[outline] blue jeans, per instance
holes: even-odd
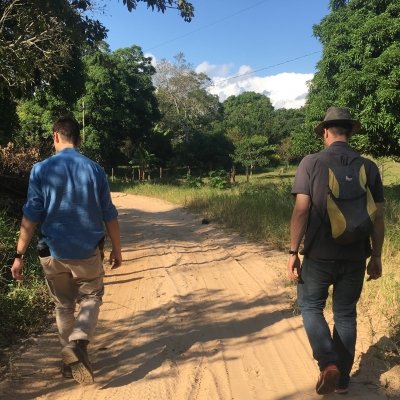
[[[301,273],[297,288],[298,296],[298,303],[302,316],[305,329],[314,355],[321,371],[329,364],[336,364],[341,372],[340,386],[346,387],[349,382],[349,378],[354,360],[356,339],[356,306],[362,290],[366,265],[366,261],[316,261],[304,257]],[[323,313],[328,295],[328,287],[333,284],[332,304],[333,304],[334,325],[332,335]]]

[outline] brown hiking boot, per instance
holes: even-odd
[[[78,383],[85,384],[90,384],[94,382],[93,373],[87,352],[87,346],[89,342],[86,340],[73,340],[66,346],[62,349],[61,354],[63,361],[67,366],[71,366],[72,376]]]
[[[327,366],[324,370],[322,370],[319,376],[316,387],[316,392],[321,395],[328,394],[334,392],[337,386],[337,384],[340,378],[340,373],[336,365],[332,364]]]
[[[71,379],[73,378],[72,371],[70,366],[65,364],[63,361],[61,364],[60,371],[63,377],[67,379]]]

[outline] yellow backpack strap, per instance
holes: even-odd
[[[366,191],[367,197],[367,209],[368,215],[369,215],[372,222],[374,221],[377,208],[376,205],[369,188],[367,184],[367,177],[366,173],[365,166],[363,163],[360,169],[359,178],[359,180],[360,184],[364,191]]]
[[[359,173],[359,181],[361,188],[365,191],[366,191],[367,183],[367,178],[366,173],[365,166],[366,165],[362,164]]]

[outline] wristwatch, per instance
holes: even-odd
[[[288,254],[293,255],[298,255],[298,251],[296,250],[290,250],[289,249]]]
[[[24,256],[26,256],[22,253],[17,252],[14,254],[14,258],[24,259]]]

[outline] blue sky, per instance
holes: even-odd
[[[312,78],[316,64],[321,56],[321,45],[312,34],[312,26],[320,22],[323,17],[328,14],[328,0],[192,0],[195,10],[195,16],[191,23],[184,22],[177,10],[169,9],[165,14],[153,12],[140,2],[137,9],[130,14],[120,0],[107,0],[104,12],[95,16],[109,29],[107,41],[112,50],[133,45],[139,45],[145,53],[153,56],[155,65],[161,59],[173,60],[173,56],[180,52],[184,53],[188,62],[199,72],[204,72],[215,82],[209,89],[223,100],[228,96],[250,90],[268,95],[275,107],[297,108],[303,104],[307,91],[306,82]]]

